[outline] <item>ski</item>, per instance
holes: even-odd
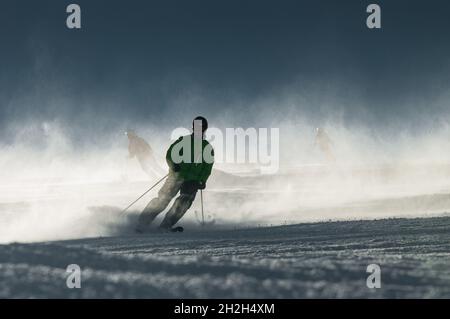
[[[168,228],[159,228],[155,230],[157,233],[166,232],[183,232],[184,230],[184,228],[180,226],[176,226],[178,227]],[[138,228],[134,230],[136,234],[141,234],[152,233],[152,231],[146,231]]]

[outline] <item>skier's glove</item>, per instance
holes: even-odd
[[[203,190],[206,188],[206,183],[202,182],[198,182],[198,189]]]

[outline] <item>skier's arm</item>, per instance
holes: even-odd
[[[210,144],[208,143],[205,148],[210,148],[210,151],[211,157],[207,159],[209,160],[203,162],[202,165],[202,169],[201,173],[200,180],[205,185],[212,171],[213,166],[214,162],[214,150]]]
[[[207,184],[206,183],[212,171],[213,165],[213,163],[209,164],[210,163],[206,164],[205,165],[204,169],[202,173],[202,177],[201,179],[203,183],[203,184]]]
[[[170,170],[175,172],[178,171],[179,164],[174,163],[172,157],[172,150],[175,145],[179,142],[181,138],[180,138],[171,145],[168,150],[166,154],[166,161],[168,165]]]
[[[170,170],[173,170],[174,168],[174,163],[172,159],[172,156],[171,155],[174,144],[172,144],[167,151],[166,156],[166,161],[168,165]]]
[[[136,155],[135,148],[133,144],[132,143],[131,141],[128,146],[129,156],[130,159],[135,157]]]

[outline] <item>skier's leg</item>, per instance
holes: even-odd
[[[167,229],[172,228],[183,216],[191,206],[195,198],[196,194],[198,190],[197,187],[192,183],[186,182],[181,186],[180,195],[175,201],[173,205],[167,213],[165,217],[160,226],[160,228]]]
[[[139,162],[141,167],[146,174],[151,178],[159,178],[166,174],[166,172],[159,164],[156,160],[154,156],[150,154],[144,157],[142,155],[139,159]]]
[[[183,181],[179,179],[175,176],[173,174],[169,174],[168,178],[158,193],[158,196],[150,201],[143,211],[139,217],[138,225],[136,229],[138,231],[144,231],[153,221],[157,216],[160,213],[165,209],[172,199],[179,191]]]
[[[143,171],[152,179],[156,178],[160,178],[162,175],[160,176],[156,174],[155,173],[150,164],[148,158],[145,157],[145,158],[140,157],[138,160]]]
[[[152,166],[154,173],[158,176],[162,176],[165,172],[165,171],[158,162],[155,157],[152,157]]]

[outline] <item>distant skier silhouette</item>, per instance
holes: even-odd
[[[319,127],[317,128],[316,129],[316,133],[314,145],[319,147],[328,162],[335,162],[335,157],[332,149],[333,143],[329,136],[325,130],[325,129]]]
[[[136,231],[140,233],[145,232],[153,221],[168,205],[173,198],[180,192],[174,203],[165,216],[160,226],[161,230],[172,230],[174,225],[179,221],[191,206],[199,190],[205,189],[207,181],[211,173],[214,160],[214,151],[212,147],[204,138],[204,134],[208,127],[207,119],[201,117],[196,117],[193,122],[193,134],[181,137],[170,146],[166,154],[166,160],[169,167],[169,173],[167,179],[159,192],[157,197],[152,199],[140,215]]]
[[[165,172],[158,163],[155,157],[155,155],[151,147],[144,139],[140,137],[132,130],[127,130],[126,133],[129,143],[128,148],[129,154],[129,158],[136,158],[138,161],[141,167],[151,178],[164,176]]]

